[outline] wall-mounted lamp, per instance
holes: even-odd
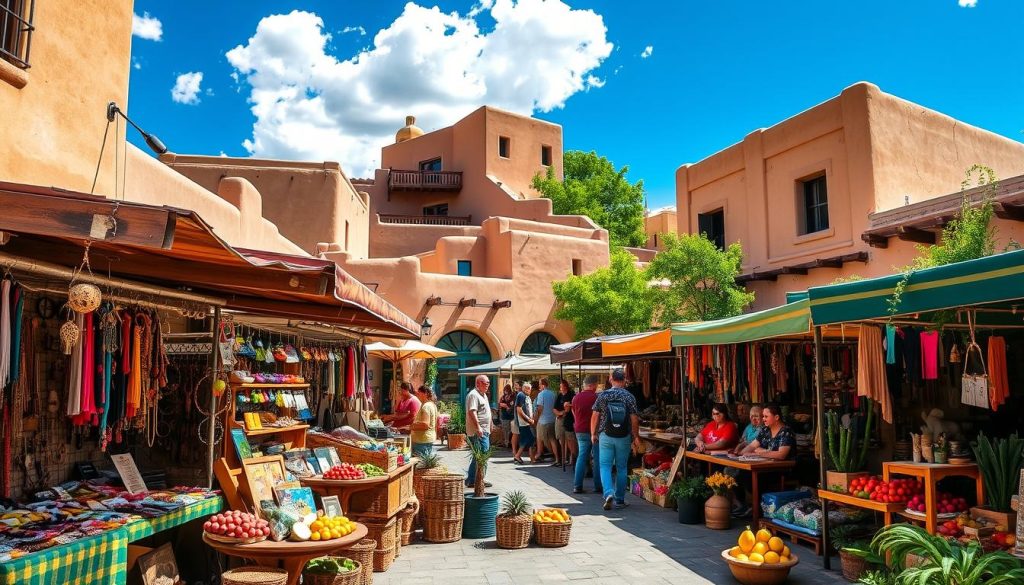
[[[432,330],[432,324],[429,317],[424,317],[424,319],[420,326],[421,328],[421,336],[425,337],[429,336]]]
[[[141,134],[149,148],[155,153],[159,155],[166,153],[168,149],[155,135],[146,132],[131,120],[119,107],[115,102],[110,102],[107,107],[107,118],[108,122],[113,122],[117,114],[123,118]]]

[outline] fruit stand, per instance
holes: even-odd
[[[348,479],[332,479],[321,477],[303,478],[298,481],[305,487],[310,487],[314,493],[323,496],[337,496],[345,512],[362,516],[389,519],[406,507],[413,495],[413,470],[415,461],[411,461],[383,475]]]

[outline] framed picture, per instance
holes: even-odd
[[[235,448],[239,461],[253,457],[253,452],[243,429],[239,428],[231,429],[231,438]]]
[[[318,460],[313,456],[311,455],[306,457],[306,462],[309,467],[312,471],[314,475],[319,475],[323,473],[322,469],[321,471]]]
[[[243,477],[245,481],[240,481],[240,487],[244,486],[243,493],[249,496],[250,500],[257,515],[261,515],[260,502],[267,500],[274,501],[274,488],[285,481],[286,473],[283,456],[278,455],[246,459],[242,461]]]
[[[322,506],[325,516],[329,517],[334,516],[343,516],[343,510],[338,496],[322,496],[321,499]]]
[[[323,473],[329,470],[333,465],[331,457],[330,448],[324,447],[318,447],[313,450],[322,474]],[[336,450],[333,456],[338,457]]]
[[[161,585],[166,584],[177,585],[182,582],[172,547],[170,543],[165,544],[139,557],[137,561],[143,585]]]
[[[274,489],[278,505],[282,508],[291,508],[296,510],[304,516],[316,512],[316,508],[312,491],[309,487],[291,487]]]
[[[342,462],[336,448],[332,446],[327,448],[328,456],[332,466],[340,466]]]

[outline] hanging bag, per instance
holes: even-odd
[[[961,403],[987,409],[989,405],[988,396],[988,378],[984,355],[981,348],[976,342],[972,315],[969,311],[967,315],[969,328],[970,340],[963,355],[964,371],[962,378]],[[968,374],[971,352],[976,351],[981,364],[981,374]]]
[[[219,347],[222,366],[221,371],[233,371],[236,360],[234,349],[234,343],[233,326],[227,323],[222,323],[220,332]],[[229,331],[232,334],[229,336]]]

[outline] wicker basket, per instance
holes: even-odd
[[[414,496],[405,509],[399,513],[399,523],[401,527],[401,546],[407,546],[411,543],[414,521],[420,509],[419,501]]]
[[[425,501],[425,496],[423,490],[423,478],[428,477],[450,474],[445,467],[440,467],[427,469],[414,469],[413,480],[413,488],[415,496],[420,502]],[[414,521],[414,528],[422,528],[422,514],[417,514]]]
[[[858,582],[863,573],[867,572],[867,559],[848,552],[844,549],[840,549],[839,554],[841,561],[842,574],[849,582]]]
[[[417,493],[417,496],[423,504],[430,501],[451,501],[464,499],[465,485],[465,477],[460,474],[455,474],[447,473],[445,474],[430,475],[422,477],[420,486],[422,493]]]
[[[445,543],[456,542],[460,540],[462,532],[463,519],[461,516],[456,519],[424,518],[424,523],[423,540],[427,542],[436,543]]]
[[[394,549],[396,541],[395,537],[396,533],[395,527],[397,523],[395,518],[384,520],[372,518],[361,517],[357,515],[351,515],[350,518],[365,525],[367,529],[367,538],[372,540],[376,543],[375,550],[385,550]]]
[[[499,515],[496,518],[496,543],[499,548],[508,549],[519,549],[528,547],[531,536],[533,524],[532,517],[527,514],[509,517]]]
[[[385,550],[378,549],[373,552],[373,572],[383,572],[387,571],[393,563],[396,557],[396,547],[393,546],[391,549]]]
[[[569,543],[572,524],[572,520],[565,522],[534,522],[533,527],[536,543],[543,547],[564,547]]]
[[[362,568],[361,564],[353,559],[356,565],[355,569],[342,574],[333,575],[331,574],[319,574],[303,572],[302,577],[303,585],[360,585],[362,577]],[[344,559],[344,557],[334,557],[339,559],[339,561]]]
[[[359,448],[347,442],[323,433],[307,432],[306,439],[306,448],[325,447],[335,447],[342,461],[353,464],[366,463],[376,465],[386,471],[394,471],[397,467],[398,457],[397,453],[385,451],[372,451]]]
[[[402,546],[402,536],[403,524],[402,519],[396,516],[394,526],[395,555],[396,559],[400,555]]]
[[[465,514],[465,499],[445,501],[433,501],[429,500],[423,503],[420,514],[423,519],[449,519],[464,518]]]
[[[364,538],[348,549],[345,554],[361,565],[361,573],[359,585],[372,585],[373,579],[373,568],[374,552],[377,545],[376,541],[368,538]]]
[[[288,574],[285,570],[256,566],[248,566],[229,570],[223,573],[221,579],[223,585],[286,585],[288,578]]]

